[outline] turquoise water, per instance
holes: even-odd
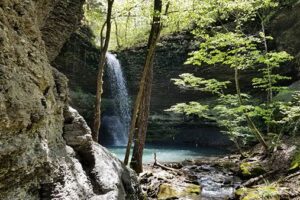
[[[197,147],[199,148],[193,147],[176,147],[156,146],[147,146],[144,150],[143,162],[146,163],[153,163],[154,159],[154,153],[158,154],[157,155],[157,160],[160,162],[180,162],[189,159],[196,159],[205,156],[216,156],[223,155],[227,153],[226,150],[211,148]],[[125,151],[125,147],[108,147],[109,150],[117,157],[121,160],[124,160]]]

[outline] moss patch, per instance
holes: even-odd
[[[243,176],[246,177],[253,177],[258,176],[267,172],[265,170],[258,162],[244,162],[240,164],[240,170]]]
[[[300,151],[298,150],[295,154],[291,163],[291,166],[289,170],[292,171],[299,169],[300,169]]]
[[[189,194],[195,194],[199,195],[201,191],[200,186],[198,185],[189,185],[184,192],[184,193]]]
[[[201,189],[199,185],[189,184],[185,187],[181,188],[175,188],[174,186],[165,183],[160,185],[158,194],[157,196],[158,200],[173,199],[173,198],[175,199],[183,197],[197,197],[200,195]]]
[[[241,188],[236,191],[236,195],[239,196],[241,200],[278,200],[280,199],[280,195],[279,188],[277,185],[263,185],[265,186],[261,186],[254,188]]]
[[[157,196],[158,198],[158,200],[162,200],[170,198],[176,198],[178,195],[177,191],[170,185],[168,184],[162,184],[161,186],[160,184],[159,192]]]

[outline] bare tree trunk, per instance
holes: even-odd
[[[137,173],[141,173],[143,171],[142,162],[143,151],[145,143],[148,121],[149,114],[150,108],[150,100],[152,88],[153,72],[153,64],[151,64],[150,70],[148,75],[146,79],[146,87],[144,88],[143,97],[140,106],[140,112],[138,116],[138,122],[136,126],[137,127],[137,131],[135,134],[134,146],[133,151],[130,167],[136,171]],[[153,63],[153,55],[151,63],[152,62]]]
[[[119,34],[118,25],[116,19],[114,19],[115,29],[116,32],[115,33],[117,45],[118,48],[121,48],[121,46]]]
[[[271,79],[271,75],[272,73],[271,69],[269,65],[267,65],[267,69],[268,83],[267,96],[267,100],[268,106],[271,102],[272,104],[273,98],[272,83]],[[261,27],[263,35],[264,52],[266,55],[268,52],[268,46],[266,36],[265,23],[263,18],[259,13],[258,15],[261,21]]]
[[[272,70],[269,64],[267,64],[267,74],[268,80],[267,97],[267,106],[269,107],[270,105],[273,101],[273,87],[271,78],[272,72]],[[259,15],[259,16],[261,20],[261,24],[263,35],[263,41],[265,50],[265,54],[269,53],[268,52],[268,47],[267,43],[265,27],[264,23],[264,19]],[[269,133],[271,128],[269,123],[267,123],[267,132]],[[272,115],[271,113],[271,115],[270,118]]]
[[[130,16],[131,14],[129,10],[127,17],[125,27],[125,37],[124,35],[125,41],[127,41],[127,37],[129,22]]]
[[[135,102],[129,134],[127,147],[124,162],[127,166],[129,160],[130,152],[133,137],[135,134],[135,141],[134,154],[131,162],[133,167],[138,173],[142,171],[142,156],[145,140],[149,112],[151,91],[153,74],[153,61],[156,45],[159,38],[161,27],[161,19],[160,15],[162,10],[162,0],[154,0],[154,12],[153,21],[149,38],[147,48],[147,54],[143,72],[139,87],[139,91],[137,96]],[[137,120],[139,125],[137,127]],[[137,132],[137,134],[134,133]]]
[[[249,157],[245,154],[247,153],[244,153],[237,139],[235,138],[234,137],[233,141],[241,156],[245,158]]]
[[[262,135],[262,134],[258,129],[248,114],[244,112],[245,117],[249,127],[254,135],[255,135],[258,140],[263,146],[266,151],[268,151],[269,148],[267,144]],[[235,81],[236,91],[239,101],[240,105],[243,105],[243,101],[240,88],[239,79],[239,71],[236,67],[235,70]]]
[[[107,1],[108,5],[107,12],[106,21],[103,25],[101,32],[101,44],[100,55],[98,71],[97,77],[96,98],[95,104],[94,119],[94,120],[92,132],[93,141],[98,142],[99,138],[98,140],[99,131],[101,124],[101,96],[103,92],[103,77],[104,69],[106,61],[106,54],[108,49],[111,31],[111,21],[112,9],[114,1],[115,0],[109,0]],[[103,34],[105,25],[106,23],[106,35],[104,39]]]

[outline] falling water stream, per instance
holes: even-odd
[[[125,146],[127,142],[129,125],[130,121],[130,102],[126,86],[126,82],[123,75],[122,69],[120,63],[116,57],[112,53],[107,53],[106,58],[107,56],[107,73],[109,81],[110,88],[113,100],[113,104],[114,116],[104,116],[103,121],[108,127],[108,133],[111,137],[113,141],[112,140],[112,145],[117,146]]]

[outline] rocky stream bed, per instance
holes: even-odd
[[[140,175],[140,181],[142,185],[142,188],[148,199],[181,199],[192,200],[196,199],[213,200],[234,199],[235,190],[241,183],[241,179],[232,172],[232,171],[214,163],[218,158],[207,157],[197,161],[186,160],[186,161],[179,163],[164,163],[164,166],[170,168],[170,170],[162,168],[156,165],[149,164],[145,166],[145,172]]]
[[[158,163],[144,165],[144,171],[140,176],[140,181],[144,196],[151,200],[157,199],[160,200],[174,199],[187,200],[226,200],[230,199],[257,200],[272,199],[270,200],[289,199],[300,200],[300,176],[299,167],[291,169],[290,164],[295,162],[295,146],[291,145],[288,146],[284,145],[277,150],[271,158],[262,153],[260,146],[256,146],[249,157],[245,158],[238,155],[230,155],[223,157],[202,157],[198,159],[174,163]]]

